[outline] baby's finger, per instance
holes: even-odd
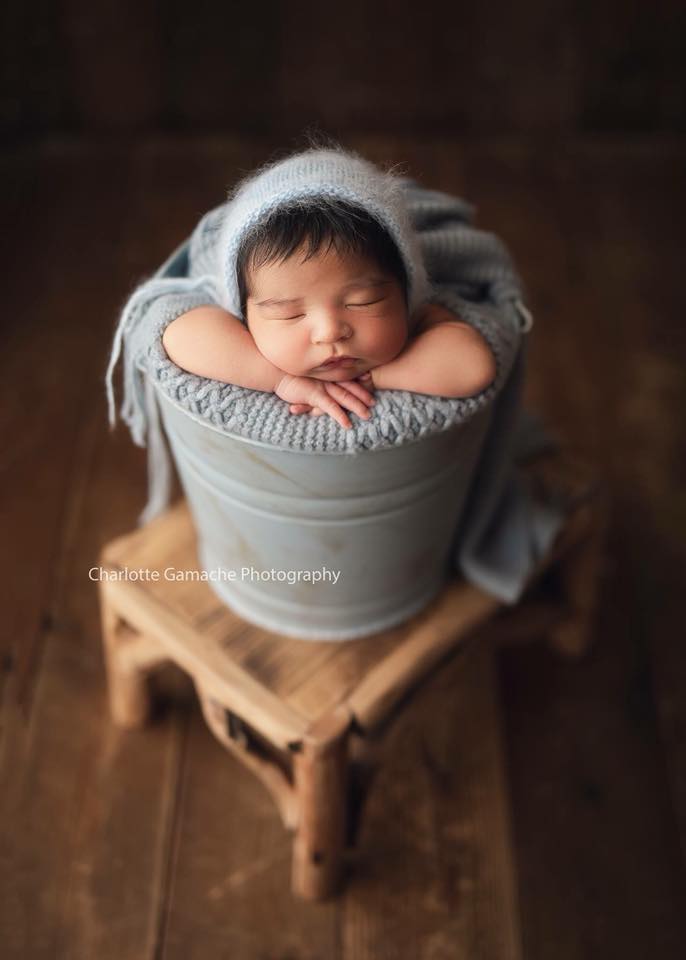
[[[352,424],[345,412],[337,402],[325,394],[319,401],[322,411],[327,413],[345,428],[348,429],[352,428]]]
[[[326,391],[342,406],[355,412],[363,419],[369,419],[371,415],[366,405],[356,395],[344,388],[340,384],[333,382],[327,382],[325,386]]]
[[[307,412],[312,409],[310,405],[305,403],[294,403],[289,406],[290,413],[295,414],[299,414]]]
[[[357,381],[352,380],[350,381],[339,381],[337,385],[342,386],[359,398],[369,406],[373,405],[376,401],[376,399],[372,393],[362,384]]]

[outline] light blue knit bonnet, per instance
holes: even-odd
[[[230,196],[218,246],[219,255],[222,259],[218,273],[222,280],[220,295],[223,308],[242,319],[236,264],[240,247],[245,238],[279,208],[297,206],[307,207],[315,205],[319,199],[339,199],[361,207],[386,229],[396,244],[403,260],[408,280],[408,307],[411,314],[429,295],[430,287],[421,251],[406,208],[401,178],[394,173],[385,171],[351,151],[317,148],[304,151],[263,167],[240,182]]]

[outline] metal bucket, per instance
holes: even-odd
[[[215,593],[243,619],[278,633],[303,639],[339,641],[366,635],[397,625],[419,611],[436,595],[451,574],[451,550],[473,471],[491,418],[492,404],[463,424],[402,446],[350,454],[297,452],[230,435],[182,409],[156,388],[163,423],[196,527],[200,562]]]

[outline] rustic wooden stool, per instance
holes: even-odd
[[[489,633],[508,643],[546,634],[554,648],[570,657],[582,654],[588,647],[604,542],[607,497],[585,464],[568,456],[546,454],[526,466],[542,496],[554,496],[566,504],[568,519],[551,551],[532,576],[524,596],[517,606],[508,606],[463,580],[452,581],[426,609],[399,627],[357,640],[338,643],[304,641],[280,636],[245,622],[222,603],[205,581],[167,579],[164,570],[198,570],[195,532],[185,500],[146,526],[107,544],[101,554],[100,598],[111,715],[123,728],[144,725],[151,704],[147,675],[170,660],[192,678],[207,725],[221,743],[259,776],[272,795],[286,827],[295,832],[291,889],[306,899],[323,899],[338,890],[345,847],[354,843],[363,802],[376,770],[379,742],[407,705],[420,682],[451,657],[466,637],[487,623]],[[133,579],[139,570],[146,579]]]

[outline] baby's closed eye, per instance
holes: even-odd
[[[347,303],[346,306],[351,307],[366,307],[370,306],[375,305],[382,302],[388,298],[382,297],[373,300],[362,302],[355,302]]]

